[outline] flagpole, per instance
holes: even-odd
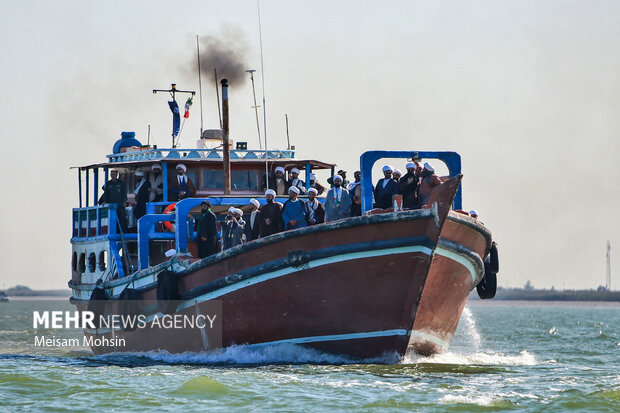
[[[199,37],[198,35],[196,36],[197,42],[197,49],[198,71],[199,88],[200,110],[200,117],[201,121],[200,126],[200,136],[202,139],[203,127],[203,105],[202,96],[201,75],[200,55],[199,46]]]

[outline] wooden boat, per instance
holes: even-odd
[[[261,171],[279,166],[306,170],[331,169],[333,175],[335,165],[315,160],[296,160],[293,151],[255,151],[244,148],[230,151],[226,142],[221,149],[162,149],[141,147],[131,134],[126,134],[116,145],[107,162],[80,167],[80,206],[73,211],[71,300],[80,311],[95,311],[98,302],[105,302],[110,312],[121,312],[130,304],[135,314],[145,315],[151,328],[132,328],[97,325],[84,331],[95,354],[124,351],[202,352],[242,344],[255,347],[292,343],[359,358],[373,358],[389,353],[404,355],[408,348],[425,355],[445,350],[456,327],[469,293],[484,280],[491,288],[495,274],[490,263],[491,234],[479,221],[451,209],[460,210],[460,157],[454,152],[367,152],[361,156],[363,213],[372,209],[372,165],[381,158],[437,158],[447,163],[451,178],[433,190],[428,207],[422,209],[370,214],[283,232],[237,246],[202,259],[196,258],[196,237],[190,218],[204,198],[209,200],[219,218],[232,205],[242,208],[263,192]],[[147,203],[147,213],[137,221],[134,232],[121,232],[115,205],[96,205],[100,169],[107,181],[108,171],[113,166],[130,187],[136,170],[149,171],[153,163],[162,166],[164,201]],[[173,215],[160,213],[168,205],[167,186],[175,165],[182,160],[198,189],[194,197],[177,201]],[[163,314],[191,316],[217,311],[217,329],[153,327],[153,319]],[[212,177],[227,177],[244,181],[242,190]],[[160,229],[161,222],[175,222],[173,233]],[[84,200],[81,173],[87,174]],[[172,258],[163,254],[172,247],[176,252]]]

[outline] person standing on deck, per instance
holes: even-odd
[[[308,200],[306,201],[307,207],[308,215],[307,219],[308,225],[314,225],[326,222],[325,221],[325,210],[322,203],[317,200],[316,196],[318,192],[316,188],[310,188],[308,191]]]
[[[282,210],[282,216],[285,226],[285,230],[288,230],[307,226],[307,216],[306,203],[297,199],[300,191],[296,186],[291,186],[289,189],[289,199],[284,204]]]
[[[332,179],[334,187],[328,191],[325,206],[325,218],[326,222],[330,222],[349,217],[351,205],[350,197],[348,191],[341,187],[343,180],[342,176],[336,175]]]
[[[201,204],[201,215],[196,223],[197,231],[197,238],[198,254],[199,258],[204,258],[218,252],[218,244],[217,246],[218,236],[216,218],[215,214],[211,210],[211,205],[209,201],[203,201]]]
[[[226,218],[225,228],[223,232],[223,250],[229,249],[242,243],[242,237],[244,232],[245,222],[242,218],[242,211],[236,208],[232,207],[228,211],[229,213]]]
[[[426,206],[429,202],[431,193],[433,188],[442,184],[441,180],[435,173],[435,169],[431,164],[427,162],[424,166],[422,173],[422,177],[420,183],[419,194],[421,207]]]
[[[384,174],[384,178],[380,179],[375,187],[374,191],[375,203],[375,208],[387,209],[392,207],[392,195],[396,194],[398,185],[392,178],[392,174],[393,168],[389,165],[385,165],[382,169]]]
[[[134,219],[135,217],[136,221],[146,214],[146,203],[148,200],[150,193],[150,182],[145,175],[144,171],[136,171],[135,175],[137,179],[139,179],[134,193],[135,197],[136,204],[133,208]]]
[[[354,174],[355,181],[349,184],[348,188],[349,194],[351,198],[351,205],[350,216],[361,216],[361,171],[355,171]]]
[[[418,196],[419,178],[418,170],[422,171],[415,163],[411,162],[406,165],[407,173],[399,179],[399,191],[403,196],[403,207],[407,209],[414,209],[419,208]]]
[[[118,222],[123,232],[127,232],[127,218],[125,208],[127,204],[127,190],[124,182],[119,179],[119,174],[117,169],[113,168],[110,171],[110,177],[111,179],[106,182],[103,187],[103,193],[98,202],[100,205],[107,204],[115,204]]]
[[[151,168],[152,172],[149,177],[150,186],[149,191],[149,198],[148,202],[161,202],[163,199],[163,180],[162,169],[159,164],[154,164]]]
[[[316,174],[312,173],[310,173],[309,178],[310,184],[310,188],[315,188],[317,192],[317,195],[321,195],[325,190],[325,187],[323,186],[317,181]]]
[[[190,178],[185,175],[187,168],[184,164],[181,163],[176,166],[177,174],[176,176],[169,185],[169,189],[170,197],[172,201],[178,201],[195,195],[196,191],[195,187],[193,183]]]
[[[282,231],[284,226],[282,219],[282,204],[278,202],[275,202],[275,198],[276,192],[272,189],[270,189],[265,192],[265,196],[267,201],[266,204],[262,205],[259,211],[260,213],[260,237],[262,238]]]
[[[259,213],[260,204],[258,200],[252,198],[250,201],[250,214],[245,226],[244,231],[244,241],[249,242],[258,239],[260,234],[260,211]]]
[[[338,173],[336,174],[341,176],[343,180],[341,186],[343,188],[347,188],[349,184],[349,182],[346,178],[347,171],[342,169],[337,172]],[[327,183],[331,185],[334,185],[333,180],[334,177],[331,177],[327,179]]]
[[[300,172],[298,168],[293,168],[290,172],[291,177],[287,182],[287,186],[288,188],[292,187],[296,187],[300,190],[300,194],[305,194],[306,190],[305,187],[305,183],[303,180],[299,179],[299,174]]]
[[[280,166],[276,168],[275,173],[274,186],[269,188],[276,192],[276,195],[286,195],[288,188],[287,182],[284,176],[285,171],[284,168]]]

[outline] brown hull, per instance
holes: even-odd
[[[410,343],[410,348],[419,354],[426,355],[444,352],[453,336],[470,293],[484,275],[483,259],[488,252],[491,244],[491,234],[481,223],[470,217],[451,211],[442,230],[441,237],[429,273],[413,327]]]
[[[197,262],[181,261],[177,262],[181,300],[191,305],[182,312],[190,314],[206,310],[208,300],[220,300],[222,308],[221,340],[224,347],[236,344],[259,346],[281,343],[295,343],[310,346],[325,351],[362,358],[378,357],[386,353],[405,354],[427,279],[436,260],[432,258],[453,198],[460,181],[458,177],[435,189],[432,199],[434,207],[429,209],[360,217],[279,234],[237,247]],[[91,346],[96,354],[118,351],[138,351],[164,350],[174,353],[189,351],[200,352],[209,349],[200,330],[139,329],[133,332],[119,331],[86,330],[86,337],[126,338],[126,347]],[[147,272],[133,280],[142,300],[155,300],[157,296],[154,272]],[[108,296],[116,300],[129,281],[119,280],[106,284]],[[78,307],[84,309],[88,301],[76,300]]]

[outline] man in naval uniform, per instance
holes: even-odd
[[[282,209],[282,204],[275,201],[276,192],[272,189],[270,189],[265,192],[266,204],[262,205],[260,209],[260,236],[261,238],[281,232],[283,230]]]
[[[392,178],[392,174],[393,168],[389,165],[385,165],[382,169],[384,174],[384,178],[380,179],[375,187],[374,191],[375,203],[375,208],[387,209],[392,207],[392,195],[396,194],[398,185]]]
[[[170,183],[169,186],[170,199],[173,201],[178,201],[195,195],[196,191],[195,187],[192,181],[186,174],[187,168],[184,164],[181,163],[176,166],[177,174]]]
[[[325,221],[328,222],[335,221],[349,216],[350,214],[351,203],[348,191],[342,187],[343,179],[341,175],[335,175],[332,180],[334,187],[328,191],[325,204]]]

